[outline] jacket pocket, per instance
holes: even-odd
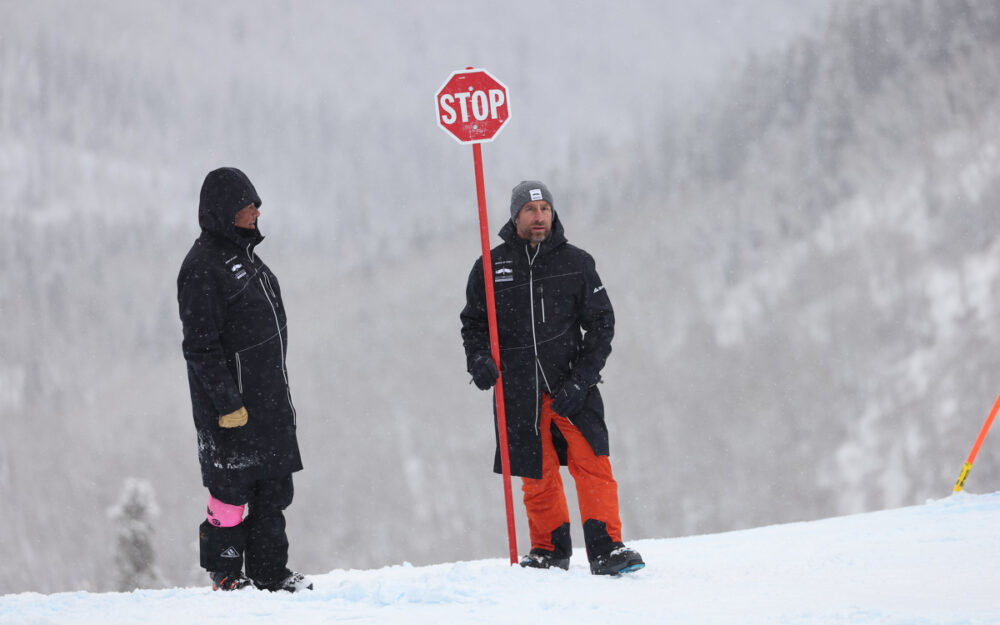
[[[242,369],[241,360],[239,352],[235,352],[235,361],[237,372],[237,377],[238,389],[241,395],[243,394],[243,388]]]
[[[541,307],[541,311],[542,323],[546,323],[546,316],[545,301],[543,293],[541,287],[540,287],[539,291],[540,295]]]
[[[265,271],[261,273],[265,287],[265,288],[273,302],[277,305],[278,300],[278,296],[268,275]]]
[[[291,404],[283,367],[282,342],[277,334],[264,341],[236,352],[235,359],[238,386],[245,405],[251,414],[287,415],[289,421],[294,423],[294,409]]]

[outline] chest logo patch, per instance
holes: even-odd
[[[514,279],[513,262],[509,260],[503,260],[494,262],[494,283],[507,282],[513,282]]]
[[[231,270],[236,278],[239,279],[246,277],[247,273],[243,268],[243,264],[236,264],[231,267]]]
[[[242,263],[237,263],[230,265],[237,257],[233,257],[225,261],[231,271],[233,276],[237,279],[243,279],[248,275],[246,270],[244,268]]]

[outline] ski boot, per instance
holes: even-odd
[[[260,582],[255,580],[253,583],[259,589],[273,592],[282,591],[293,593],[305,590],[313,590],[313,584],[311,580],[299,573],[289,571],[287,576],[275,582]]]
[[[546,569],[556,567],[567,571],[569,567],[569,557],[561,557],[553,551],[535,548],[522,557],[519,563],[521,567]]]
[[[219,572],[211,572],[210,574],[213,584],[213,591],[219,590],[228,591],[239,590],[251,584],[251,580],[247,578],[240,572],[231,573]]]
[[[639,553],[621,543],[615,543],[612,550],[607,554],[596,556],[590,563],[591,573],[595,575],[610,575],[614,576],[638,570],[646,566]]]

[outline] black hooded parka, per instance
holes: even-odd
[[[517,236],[514,224],[510,221],[499,231],[504,243],[491,250],[504,397],[512,475],[539,479],[542,474],[541,438],[539,428],[542,393],[554,396],[571,375],[590,388],[583,410],[568,418],[581,431],[596,455],[609,455],[608,434],[601,395],[596,385],[611,349],[614,332],[614,315],[609,297],[596,271],[594,259],[585,251],[567,242],[559,217],[555,214],[550,236],[535,248]],[[468,280],[465,307],[461,314],[463,342],[469,371],[474,360],[490,353],[483,269],[481,256],[475,263]],[[553,439],[562,464],[566,464],[565,440],[554,426]],[[493,471],[501,471],[498,445]]]
[[[253,250],[265,238],[256,230],[238,230],[233,222],[237,212],[251,203],[260,206],[261,201],[248,177],[236,168],[221,168],[209,173],[202,187],[199,209],[201,233],[184,260],[177,279],[179,311],[183,327],[183,351],[186,361],[203,481],[206,487],[248,483],[263,479],[282,477],[302,469],[296,434],[296,416],[289,389],[286,364],[287,342],[286,316],[277,279]],[[244,427],[220,428],[218,417],[238,410],[245,405],[249,416]]]

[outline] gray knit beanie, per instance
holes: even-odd
[[[511,221],[514,222],[522,207],[528,202],[542,200],[546,201],[554,209],[554,204],[552,196],[545,184],[539,181],[531,180],[523,181],[513,188],[511,196],[510,213],[511,211]]]

